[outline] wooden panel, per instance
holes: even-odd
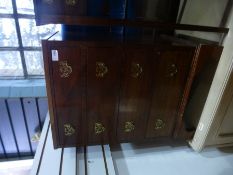
[[[47,117],[44,123],[43,128],[40,139],[40,141],[37,148],[36,153],[34,157],[33,164],[33,166],[30,173],[32,175],[37,175],[39,171],[41,164],[41,162],[43,157],[43,153],[45,148],[45,144],[47,143],[47,138],[50,125],[49,119],[49,115],[47,115]]]
[[[113,138],[115,135],[114,126],[116,122],[115,119],[116,113],[117,97],[119,86],[119,71],[120,61],[122,57],[122,50],[116,48],[104,47],[97,48],[88,48],[87,73],[87,107],[86,112],[87,110],[88,130],[88,139],[89,143],[99,143],[108,142],[109,138]],[[97,133],[95,127],[101,127],[101,124],[104,128],[104,131]],[[101,72],[103,73],[103,77],[101,77]]]
[[[62,163],[62,168],[61,175],[65,175],[69,173],[69,174],[74,175],[76,174],[76,156],[77,158],[76,152],[76,148],[64,148]]]
[[[50,175],[51,173],[51,171],[54,175],[59,174],[60,168],[59,169],[61,161],[62,149],[56,149],[56,151],[53,147],[53,143],[52,139],[51,128],[49,128],[49,131],[48,136],[46,142],[47,142],[44,149],[42,157],[41,164],[39,170],[37,174],[40,175]]]
[[[12,121],[12,123],[15,133],[16,139],[17,141],[20,154],[20,156],[31,156],[32,154],[32,148],[30,140],[30,136],[28,132],[28,127],[25,122],[25,119],[23,115],[22,107],[20,101],[20,99],[16,98],[18,99],[8,99],[9,109]],[[31,116],[32,118],[34,117],[32,116]],[[35,115],[34,113],[33,115]]]
[[[149,48],[138,47],[140,48],[134,47],[136,48],[125,48],[126,57],[123,61],[123,73],[121,81],[122,81],[121,86],[120,99],[118,120],[118,124],[117,131],[119,140],[126,141],[143,138],[144,134],[146,118],[148,113],[148,104],[151,88],[152,68],[151,70],[152,53],[152,49],[148,47]]]
[[[75,174],[82,175],[86,175],[86,161],[85,156],[86,158],[86,153],[84,151],[84,147],[80,147],[76,148],[77,153],[76,151],[76,154],[77,158],[76,167],[76,172],[79,172]]]
[[[177,112],[180,102],[189,71],[193,55],[194,48],[184,47],[177,47],[165,47],[155,51],[154,61],[153,76],[154,74],[153,83],[153,91],[149,117],[148,121],[148,125],[146,137],[167,136],[172,136],[173,131]]]
[[[4,146],[1,138],[1,134],[0,136],[0,159],[6,158],[6,154],[4,149],[6,149],[2,146]]]
[[[10,121],[6,105],[5,100],[6,99],[0,99],[0,122],[0,131],[2,142],[5,146],[5,150],[8,157],[14,157],[19,156],[18,153],[18,149],[16,143],[16,141],[14,137]]]
[[[81,53],[81,48],[77,45],[66,47],[62,46],[57,46],[51,47],[51,50],[57,50],[58,52],[59,61],[52,61],[52,58],[48,58],[50,62],[52,70],[52,75],[50,75],[53,82],[54,104],[51,108],[55,109],[55,117],[58,121],[58,125],[59,133],[58,133],[60,141],[60,146],[72,146],[77,145],[83,143],[82,130],[82,97],[84,84],[84,73],[85,67],[81,64],[83,64]],[[72,132],[70,133],[65,133],[66,129]]]
[[[35,98],[24,98],[23,101],[23,105],[25,113],[26,121],[28,126],[29,136],[32,147],[32,151],[35,152],[37,147],[38,142],[32,142],[31,138],[33,137],[36,132],[40,131],[40,127],[39,118],[37,111],[36,103]]]
[[[44,123],[48,110],[48,99],[46,98],[39,98],[37,99],[39,110],[39,116],[42,123]]]
[[[107,174],[106,171],[106,169],[103,155],[102,151],[102,147],[99,145],[97,146],[88,146],[87,149],[87,163],[88,161],[87,168],[87,174],[93,174],[93,175],[97,173],[103,175]]]

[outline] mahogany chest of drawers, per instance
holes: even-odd
[[[140,43],[134,44],[122,42],[84,41],[54,39],[53,37],[48,40],[42,40],[49,107],[54,144],[55,148],[62,147],[76,146],[109,143],[130,142],[139,142],[156,139],[162,137],[179,137],[185,129],[183,119],[183,115],[194,77],[202,60],[211,59],[216,51],[218,58],[221,53],[222,47],[213,45],[198,45],[176,44],[176,42],[151,44]]]

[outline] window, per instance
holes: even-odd
[[[13,79],[43,78],[44,76],[43,62],[41,48],[41,44],[40,40],[48,38],[52,34],[60,30],[60,25],[52,25],[36,26],[34,13],[33,0],[1,0],[0,3],[0,79]]]

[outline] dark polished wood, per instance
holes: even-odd
[[[80,41],[54,41],[52,37],[50,41],[42,41],[44,57],[46,80],[54,144],[55,148],[63,147],[123,142],[139,142],[150,141],[157,138],[166,137],[186,137],[186,128],[183,116],[193,82],[197,74],[199,76],[199,70],[208,64],[208,56],[218,53],[214,58],[220,57],[221,47],[208,45],[190,46],[179,44],[170,44],[161,42],[160,44],[138,44],[114,42]],[[62,69],[66,77],[61,77],[60,63],[65,60],[68,68]],[[58,50],[59,61],[52,61],[52,50]],[[68,124],[76,130],[68,129],[68,135],[64,125]],[[69,70],[69,66],[72,67],[72,74]]]
[[[144,138],[144,133],[146,125],[148,106],[148,99],[150,98],[151,84],[151,80],[153,76],[152,71],[153,67],[152,66],[152,47],[146,47],[140,46],[142,47],[125,47],[124,49],[125,57],[122,63],[122,68],[123,70],[121,78],[121,84],[120,97],[118,119],[117,132],[118,140],[123,141],[138,140]]]
[[[185,84],[187,80],[188,73],[190,69],[192,59],[195,48],[191,47],[182,47],[175,46],[171,47],[163,47],[155,50],[153,61],[153,73],[154,77],[152,78],[153,84],[153,89],[151,103],[146,136],[148,138],[162,136],[172,136],[173,132],[174,125],[176,120],[179,104],[181,100],[184,89]],[[160,122],[164,122],[161,126],[156,127]]]
[[[181,24],[162,22],[154,21],[140,20],[136,20],[116,19],[98,18],[79,16],[81,17],[74,18],[70,16],[58,15],[41,15],[41,19],[44,19],[42,20],[38,19],[37,21],[37,25],[42,25],[50,23],[57,24],[64,23],[62,24],[72,25],[101,26],[128,26],[137,27],[154,28],[162,30],[172,30],[170,31],[177,30],[200,31],[205,32],[212,32],[223,33],[227,34],[229,30],[229,28],[219,27],[203,26],[197,25]]]
[[[86,114],[88,126],[88,143],[108,143],[115,135],[115,129],[114,124],[116,123],[117,111],[117,99],[119,87],[119,79],[120,65],[122,58],[122,49],[115,47],[97,47],[88,47],[87,60],[87,92],[86,101],[87,105],[86,110],[87,114]],[[96,127],[104,127],[104,130],[97,134]],[[102,70],[104,74],[100,74]],[[101,68],[102,65],[103,70]]]

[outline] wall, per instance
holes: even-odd
[[[215,133],[216,128],[214,126],[219,125],[218,120],[219,114],[218,116],[218,111],[220,107],[225,88],[230,76],[231,70],[233,63],[233,11],[232,9],[227,26],[227,27],[231,28],[223,44],[224,46],[223,54],[222,55],[213,81],[212,84],[208,97],[203,110],[200,121],[198,125],[198,129],[196,131],[194,138],[191,143],[192,147],[196,150],[199,151],[206,145],[210,145],[217,144],[217,143],[213,141],[213,136]]]
[[[220,25],[223,14],[228,0],[188,0],[185,8],[183,16],[181,22],[183,24],[191,24],[196,25],[213,26],[217,27]],[[215,41],[219,41],[220,38],[221,40],[221,35],[212,33],[201,32],[191,31],[180,31],[177,33],[182,34],[189,35],[194,37],[198,37],[204,39]]]

